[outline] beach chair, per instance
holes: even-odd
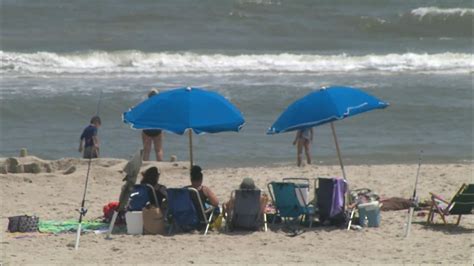
[[[267,224],[266,213],[261,213],[261,195],[262,191],[258,189],[245,189],[241,190],[236,190],[231,193],[231,199],[233,199],[233,208],[231,213],[224,213],[224,217],[226,218],[226,230],[240,229],[251,230],[259,230],[263,225],[263,229],[266,233],[267,229]]]
[[[338,178],[328,178],[318,177],[315,181],[315,192],[316,204],[318,211],[319,215],[319,219],[321,223],[325,223],[327,221],[334,225],[338,225],[342,224],[346,222],[345,209],[345,194],[347,191],[347,183],[344,179]],[[351,212],[351,217],[353,214]]]
[[[436,213],[440,215],[444,223],[444,224],[448,224],[445,216],[454,215],[458,215],[456,225],[460,225],[461,216],[471,214],[474,206],[474,184],[463,184],[456,194],[452,197],[451,201],[446,201],[440,196],[430,192],[431,198],[431,203],[430,210],[428,216],[427,223],[430,224],[434,223],[434,217]]]
[[[309,205],[303,192],[306,186],[301,185],[295,182],[289,182],[291,179],[303,181],[303,180],[309,184],[309,180],[302,178],[290,178],[285,180],[282,182],[271,182],[267,185],[270,195],[275,206],[276,211],[276,215],[280,216],[286,222],[288,218],[296,218],[301,217],[301,223],[307,218],[309,219],[309,226],[311,229],[314,213],[314,207]],[[273,219],[273,223],[276,221]]]
[[[206,235],[208,231],[211,219],[212,219],[214,207],[208,208],[206,211],[202,202],[199,196],[199,192],[193,188],[189,187],[187,188],[171,188],[167,189],[167,200],[168,204],[167,215],[170,225],[169,230],[169,234],[171,234],[174,226],[179,226],[183,231],[198,230],[205,228],[204,235]]]
[[[137,184],[133,186],[133,187],[128,204],[128,211],[142,211],[142,209],[146,206],[151,203],[150,200],[150,195],[154,196],[155,202],[156,203],[157,203],[155,191],[153,187],[151,185],[147,184]]]

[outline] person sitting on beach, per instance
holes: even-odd
[[[90,121],[90,125],[85,128],[82,133],[80,137],[79,152],[82,153],[83,151],[83,158],[89,159],[92,158],[98,158],[99,154],[99,140],[97,135],[98,133],[98,129],[101,125],[101,120],[99,116],[93,116]]]
[[[244,178],[239,186],[240,191],[241,190],[255,190],[259,189],[255,184],[253,179],[248,177],[247,177],[245,178]],[[235,198],[231,197],[229,201],[226,202],[222,205],[224,214],[225,213],[229,213],[232,217],[232,214],[234,206]],[[267,195],[262,191],[262,193],[260,199],[260,212],[261,214],[265,213],[265,211],[268,201],[269,200]]]
[[[311,164],[311,143],[313,139],[313,128],[306,128],[297,131],[293,145],[297,145],[297,166],[302,166],[302,159],[303,147],[305,152],[307,163],[307,164]]]
[[[150,154],[152,145],[153,146],[155,151],[157,161],[162,161],[163,159],[163,147],[162,149],[163,134],[162,130],[158,129],[146,129],[142,131],[143,153],[143,160],[148,162]],[[148,94],[148,98],[150,98],[155,95],[159,93],[159,91],[155,89],[152,89]]]
[[[149,198],[149,200],[150,204],[154,205],[160,208],[164,209],[163,203],[164,201],[167,197],[166,186],[162,185],[158,183],[160,175],[158,168],[153,166],[153,167],[148,168],[145,172],[142,172],[142,179],[139,183],[143,185],[147,184],[151,185],[154,189],[158,202],[155,202],[154,196],[150,193]]]
[[[201,200],[201,201],[204,205],[204,209],[208,209],[205,207],[211,205],[217,207],[219,206],[219,202],[216,196],[209,187],[205,186],[202,185],[203,181],[203,177],[202,170],[200,166],[195,165],[191,169],[191,185],[187,187],[191,187],[194,188],[199,192],[199,196]]]

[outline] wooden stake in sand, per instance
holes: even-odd
[[[344,167],[340,150],[337,137],[335,130],[335,127],[333,122],[330,123],[334,140],[340,165],[343,175],[344,180],[347,180],[345,171]]]

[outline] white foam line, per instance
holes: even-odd
[[[30,53],[0,52],[1,65],[0,69],[1,73],[65,74],[63,73],[78,74],[86,73],[93,74],[108,73],[119,74],[194,73],[306,73],[345,72],[375,71],[390,72],[410,72],[414,71],[423,72],[441,71],[446,72],[468,72],[474,65],[471,54],[458,53],[418,54],[412,53],[379,55],[373,54],[358,56],[353,56],[345,54],[329,55],[283,53],[279,54],[243,54],[239,55],[183,53],[146,53],[138,51],[127,51],[107,52],[101,51],[66,54],[61,54],[45,52]]]

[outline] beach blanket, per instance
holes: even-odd
[[[68,232],[73,232],[77,231],[78,225],[78,221],[76,220],[57,221],[51,220],[39,220],[39,232],[44,233],[52,233],[56,234]],[[104,229],[108,228],[108,224],[96,221],[82,221],[82,228],[83,232],[98,230]]]

